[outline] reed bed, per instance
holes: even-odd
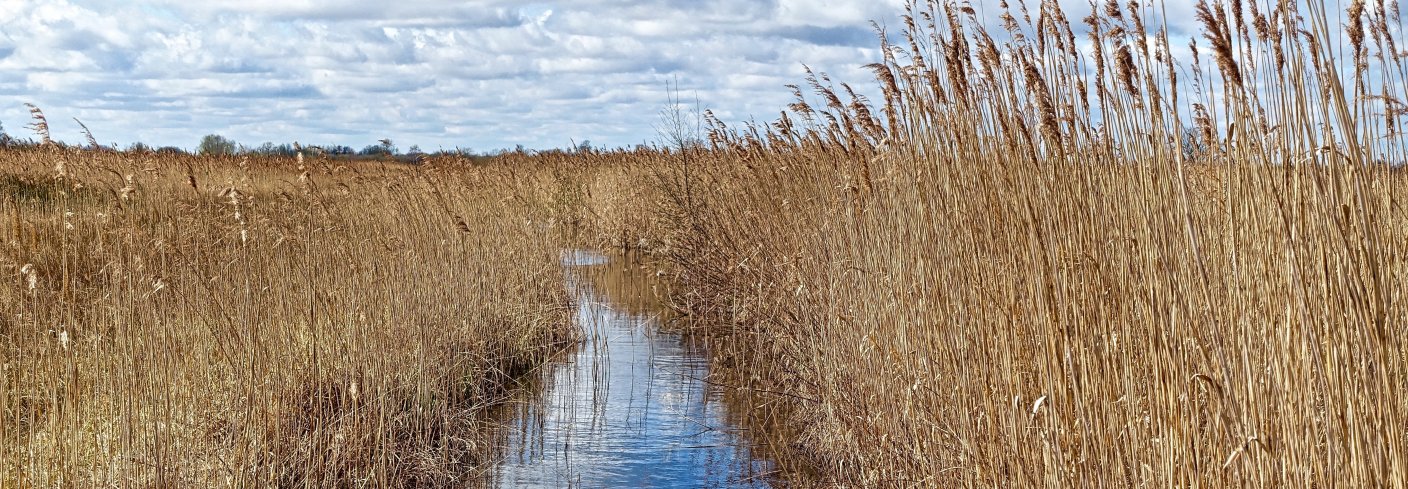
[[[409,487],[474,485],[495,457],[483,408],[503,398],[515,379],[536,366],[573,337],[559,260],[560,231],[540,188],[551,181],[530,171],[435,160],[415,167],[317,160],[186,157],[63,150],[48,146],[0,152],[3,228],[0,234],[0,333],[0,487]]]
[[[1198,2],[1195,11],[1203,31],[1186,46],[1167,32],[1163,4],[1101,2],[1089,18],[1072,21],[1054,0],[1025,5],[912,2],[897,33],[880,31],[884,57],[871,66],[884,97],[873,104],[847,85],[814,73],[793,89],[798,99],[774,123],[734,128],[706,113],[707,134],[672,134],[673,149],[507,155],[487,167],[463,168],[453,161],[358,171],[312,162],[305,181],[289,162],[119,157],[37,151],[5,154],[8,194],[0,325],[5,351],[1,479],[36,485],[116,483],[181,485],[216,480],[236,485],[454,484],[480,466],[472,415],[513,372],[529,368],[566,335],[558,245],[638,250],[659,258],[672,307],[693,317],[674,324],[709,332],[720,369],[711,382],[733,385],[752,407],[753,439],[789,474],[808,483],[863,487],[1166,487],[1170,486],[1397,487],[1408,485],[1408,311],[1404,299],[1408,153],[1400,135],[1408,70],[1396,42],[1401,21],[1394,3],[1350,1],[1343,13],[1316,2]]]
[[[765,440],[795,472],[820,476],[818,483],[878,487],[1186,487],[1190,486],[1403,487],[1408,483],[1408,351],[1404,346],[1408,179],[1401,129],[1406,68],[1393,37],[1401,24],[1395,4],[1354,1],[1340,14],[1316,2],[1199,2],[1196,11],[1204,31],[1176,63],[1161,4],[1102,2],[1077,30],[1055,2],[988,6],[989,19],[961,3],[916,2],[908,9],[902,33],[883,36],[885,58],[872,66],[886,99],[874,106],[847,86],[813,73],[796,92],[798,99],[774,124],[733,129],[709,116],[708,146],[618,157],[660,185],[662,230],[652,251],[670,262],[677,289],[672,301],[729,341],[715,350],[730,382],[757,394],[760,419],[780,420],[793,431]]]
[[[534,198],[545,204],[565,231],[564,240],[572,246],[623,255],[655,252],[667,246],[675,225],[668,217],[677,206],[673,205],[674,196],[669,193],[670,182],[678,178],[678,168],[670,164],[667,152],[657,149],[640,148],[636,150],[602,150],[571,152],[554,151],[504,153],[493,158],[494,164],[506,167],[541,169],[533,175],[543,182]]]

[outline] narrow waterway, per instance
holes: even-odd
[[[586,337],[585,342],[545,367],[539,375],[504,412],[503,452],[492,476],[495,486],[535,488],[588,487],[767,487],[773,464],[756,459],[720,389],[708,384],[709,356],[703,345],[689,337],[660,330],[669,313],[655,301],[656,279],[650,273],[595,253],[576,251],[563,255],[569,288],[579,306],[574,316]]]

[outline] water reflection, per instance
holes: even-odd
[[[579,304],[576,318],[587,338],[583,345],[546,367],[541,376],[542,388],[525,390],[524,397],[511,405],[513,423],[505,428],[502,461],[495,470],[494,483],[502,487],[766,487],[772,464],[756,460],[727,411],[720,390],[705,382],[710,370],[707,352],[691,338],[659,331],[660,320],[669,313],[655,301],[651,288],[657,285],[651,275],[585,251],[564,254],[570,286]]]

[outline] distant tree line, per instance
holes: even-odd
[[[94,151],[118,151],[138,153],[179,154],[189,154],[186,150],[178,147],[170,146],[155,148],[141,142],[136,142],[123,149],[116,143],[106,146],[99,145],[81,121],[77,122],[83,127],[85,136],[88,141],[88,145],[76,145],[49,138],[47,122],[38,110],[34,109],[36,120],[43,123],[29,126],[39,134],[42,139],[38,140],[31,138],[20,139],[9,134],[5,129],[3,123],[0,123],[0,149],[37,147],[45,144],[62,149],[80,149]]]
[[[403,154],[391,139],[382,139],[373,144],[368,145],[359,150],[345,145],[307,145],[301,147],[305,152],[336,157],[387,157],[401,159],[417,159],[422,156],[456,156],[467,157],[480,156],[468,148],[442,149],[432,153],[425,152],[417,145],[413,145]],[[248,155],[293,156],[299,151],[294,144],[288,143],[278,144],[271,142],[266,142],[254,147],[246,146],[226,137],[216,134],[211,134],[203,137],[195,153],[205,155]]]
[[[205,135],[197,147],[196,153],[204,155],[254,155],[277,156],[294,156],[299,150],[291,143],[278,144],[271,142],[265,142],[257,146],[247,146],[218,134]],[[376,144],[368,145],[359,151],[346,145],[304,146],[305,151],[331,156],[400,156],[399,150],[390,139],[383,139]],[[408,155],[416,155],[421,154],[419,147],[413,145]]]
[[[71,148],[93,151],[117,151],[139,153],[222,155],[248,155],[293,156],[300,150],[298,143],[281,143],[265,142],[257,146],[246,146],[220,134],[208,134],[203,136],[193,152],[174,146],[155,148],[143,142],[135,142],[123,149],[116,143],[106,146],[99,144],[87,126],[77,119],[73,119],[82,129],[87,145],[74,145],[51,138],[49,121],[40,108],[30,104],[26,104],[34,121],[26,126],[40,138],[36,141],[32,138],[21,139],[11,136],[0,122],[0,149],[45,146],[67,149]],[[505,149],[479,154],[468,148],[458,147],[451,149],[442,148],[432,153],[423,151],[419,146],[413,145],[403,154],[390,138],[386,138],[357,150],[345,145],[305,146],[300,148],[313,154],[347,158],[364,157],[375,158],[390,157],[405,161],[418,161],[427,156],[451,156],[477,159],[497,156],[506,153],[528,153],[521,144],[512,150]],[[590,152],[595,150],[589,141],[584,141],[567,150],[578,152]]]
[[[295,156],[300,148],[293,143],[264,142],[256,146],[247,146],[223,135],[211,134],[203,136],[193,151],[173,146],[154,147],[142,142],[135,142],[123,148],[116,143],[106,146],[99,145],[92,141],[87,145],[72,145],[59,140],[37,141],[31,138],[25,139],[17,138],[6,132],[4,125],[0,122],[0,148],[25,148],[48,144],[55,147],[136,153],[214,155]],[[403,153],[391,139],[382,139],[359,150],[345,145],[306,145],[301,147],[305,153],[334,157],[353,158],[391,158],[408,161],[416,161],[425,156],[438,157],[446,156],[476,159],[489,158],[511,153],[525,153],[534,152],[519,145],[512,149],[501,149],[481,153],[465,147],[441,148],[432,152],[423,151],[419,146],[413,145]],[[593,147],[589,141],[584,141],[567,150],[548,150],[544,153],[563,152],[588,152],[601,150]]]

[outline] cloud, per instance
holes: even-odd
[[[38,103],[56,120],[81,117],[102,139],[191,146],[205,133],[218,132],[243,142],[291,139],[358,146],[385,137],[424,147],[552,147],[587,138],[600,144],[628,145],[655,138],[652,125],[665,99],[665,84],[675,80],[717,113],[769,118],[788,101],[784,84],[800,80],[802,63],[848,73],[878,57],[867,20],[897,13],[898,1],[831,0],[824,2],[729,0],[705,2],[664,1],[625,2],[597,0],[528,3],[496,0],[448,4],[440,1],[284,0],[177,1],[55,0],[43,2],[0,0],[0,9],[12,13],[0,27],[0,86],[17,89],[0,91],[0,118],[17,127],[27,117],[22,102]],[[66,139],[64,124],[54,124],[56,135]]]
[[[407,147],[556,147],[587,139],[599,144],[629,145],[657,138],[653,126],[666,99],[666,84],[678,81],[684,93],[725,118],[771,120],[791,99],[785,84],[801,82],[804,64],[861,88],[873,85],[862,66],[881,58],[869,21],[878,20],[896,30],[905,0],[576,0],[572,1],[290,0],[0,0],[0,105],[0,118],[13,133],[29,117],[21,103],[36,102],[57,122],[80,117],[104,141],[142,141],[155,145],[194,146],[202,135],[216,132],[248,144],[296,139],[306,143],[335,143],[360,147],[387,136]],[[75,127],[55,123],[55,136],[71,141],[81,139]],[[1085,8],[1085,1],[1061,0],[1073,9]]]

